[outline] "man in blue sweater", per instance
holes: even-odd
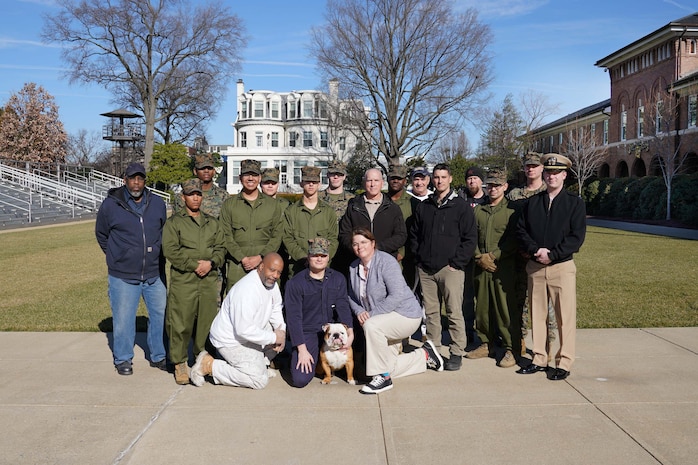
[[[131,375],[136,331],[135,324],[137,310],[141,296],[144,300],[149,316],[147,339],[150,355],[150,366],[166,371],[166,354],[164,344],[164,318],[166,303],[166,289],[164,283],[164,258],[161,252],[161,242],[163,226],[166,220],[166,208],[163,200],[151,193],[145,186],[146,173],[142,163],[131,163],[124,172],[124,186],[110,190],[98,212],[95,230],[96,238],[105,255],[108,269],[108,292],[113,319],[113,355],[115,368],[120,375]]]

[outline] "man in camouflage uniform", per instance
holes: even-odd
[[[224,231],[227,254],[227,277],[226,290],[229,291],[232,286],[249,272],[257,268],[266,254],[278,251],[281,244],[283,229],[282,217],[283,213],[281,203],[258,190],[261,174],[261,165],[258,160],[242,160],[239,177],[242,188],[240,193],[227,199],[222,206],[220,217],[220,221]]]
[[[214,183],[213,178],[216,174],[213,155],[208,153],[195,154],[195,165],[193,171],[194,176],[201,180],[203,197],[202,203],[200,209],[203,212],[218,219],[219,218],[222,205],[229,196],[228,192]],[[176,212],[184,208],[184,203],[181,196],[177,195],[174,200],[174,211]]]
[[[289,279],[306,268],[308,255],[308,241],[321,237],[329,240],[328,254],[331,259],[336,253],[338,246],[338,226],[335,213],[330,205],[319,199],[318,192],[321,171],[320,167],[306,166],[301,169],[301,185],[303,189],[303,196],[296,202],[290,205],[284,213],[284,226],[283,243],[289,255]]]
[[[524,172],[526,179],[526,185],[522,187],[512,189],[507,195],[508,200],[514,203],[518,208],[532,196],[546,190],[547,186],[542,178],[543,168],[540,160],[541,154],[530,151],[524,158]],[[522,310],[522,319],[521,323],[522,335],[522,350],[521,354],[525,355],[526,349],[523,337],[527,336],[529,321],[529,312],[527,294],[527,281],[528,277],[525,268],[529,257],[519,254],[516,261],[517,279],[517,296],[518,304]],[[548,330],[548,347],[555,340],[557,325],[552,305],[549,305]]]
[[[335,210],[337,222],[340,220],[346,210],[348,202],[354,195],[344,190],[344,182],[346,178],[346,164],[339,160],[335,159],[329,162],[327,170],[328,180],[328,187],[320,193],[320,199],[329,204]]]

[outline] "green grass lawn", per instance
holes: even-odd
[[[674,239],[600,228],[589,227],[585,244],[575,259],[578,271],[578,326],[582,328],[688,326],[698,326],[698,241]],[[105,259],[94,238],[94,222],[0,232],[0,331],[98,331],[110,317],[108,298]],[[142,304],[138,315],[145,315]]]

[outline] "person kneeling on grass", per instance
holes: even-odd
[[[432,341],[428,339],[422,347],[408,353],[401,353],[402,340],[411,336],[421,326],[423,313],[421,306],[403,278],[400,267],[396,259],[387,253],[377,250],[374,235],[366,229],[358,228],[352,232],[352,248],[358,259],[351,264],[349,274],[350,287],[349,291],[350,305],[364,331],[366,343],[366,374],[374,378],[359,391],[364,394],[377,394],[393,388],[392,377],[396,378],[425,372],[427,368],[442,372],[444,365],[443,360]]]
[[[166,326],[169,339],[169,357],[175,368],[175,380],[177,384],[189,384],[189,377],[187,361],[189,340],[193,338],[194,354],[204,350],[210,327],[217,313],[218,277],[218,266],[224,262],[225,252],[223,231],[216,218],[200,211],[203,198],[202,182],[197,178],[187,180],[182,185],[182,199],[185,207],[177,211],[166,221],[163,232],[163,253],[171,265],[170,282],[166,320]]]
[[[205,350],[199,353],[190,375],[192,384],[202,386],[207,375],[211,375],[215,384],[262,389],[268,384],[269,377],[268,362],[284,349],[286,337],[286,326],[283,319],[281,294],[277,282],[285,264],[278,253],[268,253],[256,269],[243,277],[231,288],[211,326],[209,338],[217,353],[215,358]]]

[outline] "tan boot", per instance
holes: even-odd
[[[479,347],[472,351],[465,353],[465,357],[469,359],[476,359],[488,357],[489,355],[488,343],[482,343]]]
[[[214,359],[205,349],[198,355],[195,363],[191,370],[190,377],[191,381],[194,385],[199,387],[203,385],[205,381],[203,376],[212,375],[212,366]]]
[[[180,385],[184,385],[189,384],[189,378],[188,367],[186,362],[182,362],[175,365],[174,374],[176,383]]]
[[[526,346],[524,337],[523,339],[522,337],[521,342],[521,355],[524,356],[527,354]]]
[[[499,363],[499,366],[504,368],[508,368],[512,367],[516,365],[516,361],[514,357],[512,352],[509,350],[507,350],[504,356]]]

